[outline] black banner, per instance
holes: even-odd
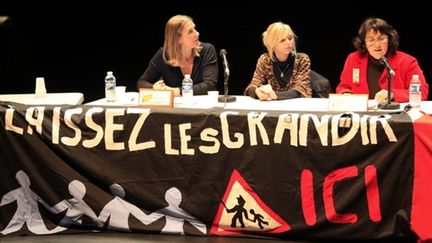
[[[234,234],[323,239],[375,239],[406,234],[410,226],[413,186],[414,137],[412,121],[406,113],[383,114],[375,113],[343,113],[339,114],[262,111],[222,110],[150,109],[142,107],[49,106],[29,106],[4,103],[0,111],[0,233],[4,235],[47,234],[101,230],[201,235],[230,235]]]

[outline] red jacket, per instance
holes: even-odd
[[[399,102],[408,102],[409,98],[408,87],[413,74],[418,74],[422,85],[422,100],[426,100],[428,97],[428,85],[423,74],[423,72],[416,59],[410,55],[400,51],[398,51],[392,56],[388,57],[388,62],[395,72],[395,76],[391,79],[391,89],[393,93],[394,101]],[[369,94],[369,92],[366,69],[367,69],[369,55],[368,54],[361,56],[359,50],[350,54],[347,58],[342,72],[340,78],[340,82],[336,89],[336,93],[342,93],[349,92],[355,94]],[[379,88],[388,90],[388,72],[384,70],[378,82]]]

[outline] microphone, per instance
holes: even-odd
[[[221,102],[225,103],[228,102],[232,102],[236,101],[236,97],[234,96],[228,96],[228,80],[230,73],[228,65],[227,57],[226,59],[227,52],[225,49],[221,49],[220,51],[220,55],[222,59],[224,71],[224,94],[223,96],[219,96],[218,101]]]
[[[378,104],[378,108],[385,110],[391,110],[398,109],[400,108],[400,104],[396,102],[392,102],[391,99],[391,80],[392,78],[395,74],[395,72],[388,62],[388,59],[384,56],[383,56],[380,61],[387,69],[389,74],[387,77],[388,78],[387,97],[387,101],[380,104]]]
[[[387,69],[389,74],[392,76],[396,75],[395,74],[395,72],[388,62],[388,59],[384,56],[383,56],[380,61]]]
[[[226,59],[227,51],[225,49],[221,49],[220,51],[220,55],[222,59],[224,68],[224,74],[227,76],[229,76],[230,72],[229,70],[227,58]]]

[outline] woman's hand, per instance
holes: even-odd
[[[259,87],[255,89],[255,92],[259,99],[259,100],[264,101],[271,100],[275,100],[277,99],[277,95],[276,94],[272,88],[271,85],[266,85]]]
[[[384,89],[381,90],[375,94],[375,98],[374,98],[377,102],[378,103],[387,102],[388,96],[388,91]],[[390,93],[390,99],[393,99],[393,93]]]
[[[153,84],[153,89],[162,90],[168,90],[173,91],[175,97],[180,95],[180,88],[176,87],[171,87],[165,84],[163,80],[160,80]]]
[[[166,90],[167,88],[167,87],[164,82],[163,80],[160,80],[156,82],[153,85],[153,89],[162,90]]]

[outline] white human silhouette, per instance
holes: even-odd
[[[164,208],[160,209],[155,212],[157,214],[159,213],[164,215],[166,218],[166,223],[164,227],[161,231],[161,233],[178,234],[184,235],[183,225],[185,220],[186,220],[190,223],[201,232],[206,235],[207,230],[206,225],[195,218],[187,212],[181,208],[179,206],[182,200],[182,196],[180,190],[175,187],[173,187],[166,191],[165,195],[165,199],[168,204],[168,206]]]
[[[69,199],[65,199],[53,206],[50,211],[57,214],[66,210],[67,210],[65,215],[63,219],[58,223],[60,224],[55,228],[59,230],[64,230],[73,224],[78,225],[82,225],[82,218],[84,215],[88,217],[97,223],[97,216],[87,203],[83,199],[86,193],[86,187],[80,180],[74,180],[69,183],[68,188],[69,192],[73,197]],[[102,224],[97,226],[102,227]]]
[[[145,214],[143,211],[136,206],[124,200],[125,192],[122,186],[116,183],[115,183],[110,186],[111,193],[115,196],[111,201],[106,204],[100,213],[98,218],[99,224],[104,224],[109,217],[108,229],[130,231],[128,219],[129,219],[129,215],[132,215],[139,220],[144,224],[147,225],[157,220],[164,215],[154,213],[150,215]]]
[[[30,185],[30,180],[27,174],[23,171],[19,169],[15,176],[18,183],[21,187],[13,190],[3,195],[0,206],[6,205],[15,201],[16,201],[17,207],[16,211],[9,223],[0,233],[4,235],[9,234],[15,232],[19,230],[26,224],[28,229],[33,233],[38,235],[43,234],[51,234],[56,233],[62,230],[57,229],[51,230],[47,229],[38,208],[38,202],[44,205],[47,205],[35,192],[31,190]]]

